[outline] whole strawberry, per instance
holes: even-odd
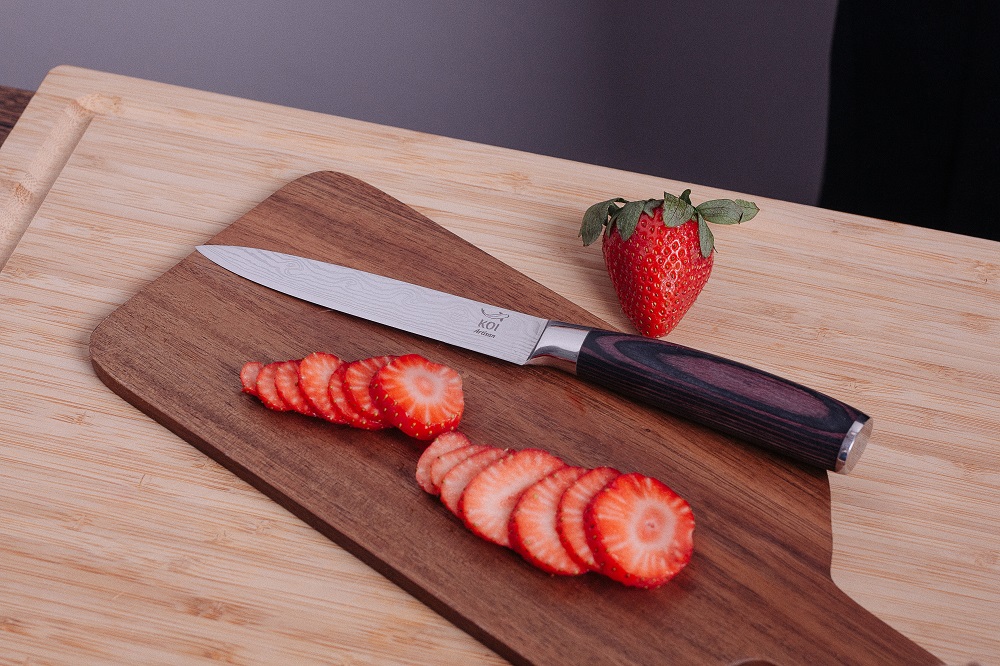
[[[693,207],[688,189],[678,197],[664,192],[664,198],[634,201],[617,198],[595,204],[586,211],[580,231],[584,244],[589,245],[603,235],[602,247],[606,266],[623,311],[640,333],[650,337],[662,337],[672,330],[692,305],[709,278],[714,260],[714,237],[707,223],[736,224],[752,219],[759,211],[755,203],[739,200],[712,200]]]

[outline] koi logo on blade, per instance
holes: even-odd
[[[500,311],[494,313],[488,312],[484,309],[480,309],[483,315],[474,333],[492,338],[496,337],[496,332],[503,321],[511,315]]]

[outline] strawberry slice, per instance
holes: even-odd
[[[345,371],[343,382],[347,399],[356,410],[366,419],[373,422],[385,422],[380,410],[373,402],[369,388],[375,373],[391,361],[394,356],[378,356],[358,360],[350,363]]]
[[[332,374],[328,388],[332,405],[343,417],[348,425],[354,428],[369,430],[379,430],[391,427],[388,423],[381,421],[373,421],[362,415],[348,398],[344,377],[350,363],[345,363]]]
[[[471,441],[463,434],[456,431],[450,431],[440,435],[431,442],[418,459],[415,476],[419,486],[426,492],[432,494],[438,494],[438,490],[431,481],[431,468],[434,461],[441,455],[455,449],[471,445]]]
[[[459,504],[459,515],[470,529],[478,535],[499,545],[510,547],[508,528],[510,515],[518,499],[525,490],[555,470],[566,466],[563,461],[549,452],[539,449],[524,449],[501,458],[484,469],[469,482],[461,496]]]
[[[486,446],[482,450],[465,459],[450,469],[441,479],[439,486],[441,500],[450,511],[457,516],[459,515],[459,504],[461,496],[470,481],[481,471],[494,462],[509,454],[509,450]]]
[[[417,354],[408,354],[397,358],[379,370],[371,382],[371,396],[387,420],[409,436],[422,440],[432,440],[443,432],[455,429],[460,422],[464,409],[464,399],[461,376],[454,370],[446,366],[434,363]]]
[[[314,416],[315,414],[299,384],[299,360],[289,360],[278,364],[275,373],[275,384],[278,394],[292,410],[305,415]]]
[[[330,378],[344,362],[334,354],[323,352],[313,352],[305,357],[299,362],[298,373],[299,386],[313,411],[322,418],[335,423],[346,424],[347,420],[340,411],[335,408],[330,397],[329,388]]]
[[[438,495],[441,491],[441,484],[444,477],[454,467],[468,458],[491,447],[482,445],[470,444],[470,445],[444,453],[433,462],[430,469],[431,483]]]
[[[509,537],[513,549],[528,561],[548,573],[560,575],[578,575],[590,570],[571,557],[561,542],[557,530],[557,510],[559,501],[566,489],[589,470],[579,467],[564,467],[555,471],[527,489],[515,505],[508,525]]]
[[[667,582],[686,566],[692,556],[694,521],[693,513],[687,502],[659,480],[640,474],[632,473],[618,476],[597,493],[585,511],[585,524],[589,543],[602,573],[626,585],[645,588],[655,588]]]
[[[260,370],[256,379],[256,393],[264,405],[270,409],[277,411],[287,411],[291,410],[291,406],[286,403],[279,393],[275,383],[276,373],[279,366],[284,362],[275,362],[264,365]]]
[[[565,491],[559,501],[557,509],[557,530],[560,540],[573,560],[591,570],[598,570],[598,565],[588,543],[584,522],[584,511],[594,496],[612,480],[621,474],[618,470],[608,467],[600,467],[591,470],[582,476]]]
[[[241,369],[240,374],[240,378],[242,386],[242,392],[255,396],[257,396],[256,381],[259,373],[264,364],[257,361],[252,361],[244,364]]]

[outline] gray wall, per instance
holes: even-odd
[[[642,0],[497,0],[490,2],[378,0],[353,1],[177,0],[0,0],[0,84],[35,90],[51,66],[71,64],[360,119],[810,204],[817,200],[825,145],[829,53],[836,0]]]

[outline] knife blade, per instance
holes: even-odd
[[[854,407],[807,387],[741,363],[665,341],[550,320],[339,265],[257,248],[204,244],[195,248],[213,263],[241,277],[271,289],[326,308],[519,365],[549,365],[630,398],[812,466],[841,473],[851,472],[870,437],[874,421]]]

